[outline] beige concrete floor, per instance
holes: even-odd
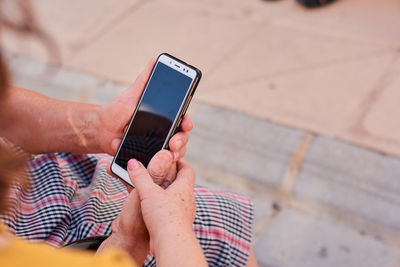
[[[134,1],[91,0],[81,1],[59,0],[35,0],[34,5],[41,24],[57,41],[62,55],[62,65],[107,79],[127,83],[132,82],[151,57],[155,57],[162,52],[169,52],[200,68],[204,75],[195,100],[236,110],[265,119],[346,141],[392,155],[400,156],[400,119],[399,113],[400,95],[398,73],[400,69],[399,53],[400,43],[400,2],[396,0],[341,0],[329,6],[311,11],[300,7],[292,0],[285,0],[272,2],[256,0],[168,0]],[[7,49],[36,58],[48,59],[42,44],[35,41],[21,43],[13,34],[3,37]]]

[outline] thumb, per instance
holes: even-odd
[[[147,198],[156,191],[157,191],[158,187],[153,181],[147,170],[140,162],[135,159],[128,160],[128,164],[127,168],[129,176],[133,184],[136,188],[138,192],[140,200]]]
[[[179,191],[183,189],[188,190],[193,190],[195,182],[195,173],[193,169],[183,160],[179,160],[178,162],[176,179],[174,183],[172,183],[168,189],[171,190],[177,190]]]

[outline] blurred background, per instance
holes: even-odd
[[[60,99],[102,104],[117,96],[132,83],[151,58],[165,51],[201,69],[203,77],[189,111],[195,123],[188,148],[187,159],[196,171],[198,184],[227,191],[237,192],[253,199],[255,204],[255,216],[253,245],[260,266],[400,266],[400,23],[400,0],[339,0],[321,8],[307,9],[290,0],[271,1],[253,0],[84,0],[33,0],[34,8],[41,27],[55,39],[60,50],[60,61],[55,63],[43,44],[35,40],[22,39],[10,33],[3,35],[2,40],[13,76],[13,84],[40,92]]]

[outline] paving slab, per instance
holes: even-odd
[[[284,174],[291,156],[302,136],[302,132],[277,125],[232,111],[195,102],[192,106],[192,118],[195,126],[191,134],[187,149],[186,159],[196,172],[196,183],[211,188],[238,193],[253,200],[255,209],[254,230],[258,230],[265,219],[271,216],[275,211],[273,207],[274,201],[273,195],[279,185]]]
[[[400,159],[387,156],[335,140],[322,137],[316,137],[310,147],[294,187],[294,196],[307,199],[344,211],[353,216],[397,232],[400,231],[400,186],[399,182],[400,172]]]
[[[276,187],[278,186],[286,170],[289,161],[303,134],[301,131],[285,127],[266,121],[260,120],[250,116],[229,110],[202,104],[197,107],[193,119],[195,127],[191,134],[191,139],[187,149],[187,154],[188,158],[193,158],[206,165],[212,166],[216,166],[222,171],[228,174],[244,177],[251,182],[263,184],[267,186]]]
[[[264,1],[256,0],[249,0],[245,1],[239,0],[221,0],[217,1],[209,0],[169,0],[170,2],[174,2],[178,5],[182,5],[184,3],[187,8],[199,11],[200,10],[201,12],[234,19],[241,19],[262,20],[290,15],[294,8],[299,6],[291,1],[282,1],[277,4],[271,3],[265,3]]]
[[[120,83],[109,81],[105,81],[105,82],[98,86],[94,88],[90,92],[88,95],[88,102],[94,104],[99,104],[101,105],[106,103],[112,100],[121,94],[127,89],[129,88],[130,84]]]
[[[339,137],[348,141],[396,155],[400,155],[400,139],[394,135],[386,134],[382,137],[376,132],[377,136],[361,139],[359,134],[352,134],[352,129],[358,124],[360,111],[364,108],[364,99],[379,86],[379,82],[381,78],[393,63],[393,59],[398,56],[393,51],[369,57],[335,64],[330,64],[313,69],[306,69],[287,74],[268,77],[264,79],[235,84],[216,90],[209,91],[200,89],[198,93],[198,100],[214,105],[236,110],[262,118],[271,120],[283,124],[317,133],[330,137]],[[400,129],[400,124],[394,123],[397,121],[396,112],[384,113],[386,117],[386,129]],[[395,140],[384,147],[379,139],[389,135]],[[376,107],[375,112],[386,111],[385,106]],[[392,104],[390,108],[392,110],[397,106]]]
[[[43,30],[54,39],[61,53],[61,58],[66,59],[78,51],[89,42],[93,42],[104,32],[124,17],[127,12],[131,12],[140,6],[141,0],[119,0],[117,5],[115,1],[109,0],[91,0],[79,1],[57,0],[37,0],[32,1],[34,13],[38,23]],[[43,43],[25,36],[24,40],[13,34],[3,32],[2,37],[2,45],[11,51],[16,52],[39,59],[49,60],[49,56]],[[7,3],[14,3],[12,1]]]
[[[10,62],[9,67],[12,74],[12,85],[28,89],[55,98],[62,100],[70,101],[85,102],[86,98],[86,92],[92,88],[97,86],[102,81],[93,76],[84,74],[73,70],[47,64],[36,60],[21,56],[15,56]]]
[[[277,216],[261,239],[256,243],[255,250],[255,254],[260,266],[267,266],[276,267],[283,266],[287,267],[296,266],[330,266],[334,267],[341,266],[363,266],[368,267],[383,266],[395,266],[393,263],[397,260],[398,254],[397,248],[390,247],[384,244],[380,241],[369,236],[360,234],[358,230],[349,227],[342,223],[323,216],[315,216],[290,209],[285,209]]]
[[[360,109],[356,112],[355,120],[353,127],[349,128],[347,132],[342,133],[339,137],[349,141],[355,144],[367,146],[375,150],[399,156],[400,132],[400,119],[398,115],[400,99],[400,94],[398,89],[400,85],[400,80],[398,76],[400,69],[400,54],[397,54],[397,58],[395,58],[394,63],[387,71],[376,85],[369,93],[365,95],[361,102]]]
[[[267,20],[251,27],[255,29],[247,29],[252,33],[246,40],[242,41],[240,48],[234,53],[226,55],[223,60],[213,72],[209,73],[207,78],[209,82],[204,90],[215,91],[221,88],[228,88],[234,86],[239,83],[244,84],[260,80],[271,77],[278,77],[290,74],[296,74],[307,70],[324,69],[324,67],[331,66],[359,59],[363,59],[375,54],[395,50],[389,46],[365,42],[348,38],[338,37],[329,35],[329,31],[326,33],[309,31],[306,29],[300,29],[286,25],[275,24],[269,20]],[[330,84],[320,82],[319,87]],[[295,94],[301,94],[302,90],[298,90]],[[259,89],[264,89],[265,86],[260,85]],[[305,81],[308,76],[304,76]]]
[[[400,29],[392,26],[400,24],[400,3],[396,0],[339,0],[331,5],[315,10],[308,10],[300,7],[298,12],[291,12],[289,16],[283,16],[274,18],[274,23],[289,25],[295,28],[302,28],[310,31],[321,32],[340,37],[349,38],[356,40],[362,40],[371,43],[396,45],[400,45]]]
[[[113,80],[128,83],[132,82],[147,64],[148,60],[163,52],[168,52],[198,67],[204,72],[204,77],[218,61],[244,38],[246,37],[248,29],[256,22],[249,20],[243,20],[219,16],[192,9],[190,3],[183,2],[154,0],[149,2],[113,28],[96,41],[84,48],[65,64],[69,66]]]

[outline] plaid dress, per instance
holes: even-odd
[[[28,183],[23,189],[18,184],[12,187],[10,198],[11,202],[11,208],[9,213],[0,217],[10,230],[18,236],[34,241],[43,241],[56,247],[87,237],[111,234],[110,225],[120,211],[128,194],[123,184],[117,179],[110,177],[106,172],[106,167],[111,158],[107,155],[93,154],[56,153],[39,155],[29,160],[27,169]],[[197,210],[193,229],[200,243],[209,265],[214,266],[242,266],[246,264],[249,252],[252,232],[253,209],[252,202],[248,199],[235,194],[216,191],[201,187],[196,185],[195,192]],[[155,259],[150,255],[146,258],[145,266],[156,266]]]

